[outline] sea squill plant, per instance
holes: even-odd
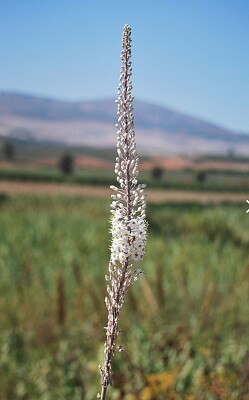
[[[105,276],[107,283],[107,296],[105,300],[108,313],[108,320],[106,328],[106,340],[104,350],[104,363],[100,368],[102,391],[98,396],[101,400],[105,399],[108,386],[112,384],[112,361],[116,351],[123,351],[122,346],[117,346],[117,340],[120,333],[119,324],[120,313],[128,290],[132,283],[138,279],[143,270],[137,268],[144,258],[147,235],[147,223],[145,218],[146,200],[143,189],[146,185],[137,183],[138,171],[138,161],[135,139],[131,74],[132,74],[131,61],[131,28],[126,24],[123,31],[121,59],[122,63],[117,103],[118,122],[117,126],[117,155],[115,169],[117,176],[117,186],[110,186],[113,191],[111,207],[111,232],[112,236],[111,251],[109,266],[109,274]]]

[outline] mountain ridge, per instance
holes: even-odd
[[[90,101],[68,101],[15,92],[0,92],[0,135],[20,138],[26,135],[29,139],[58,141],[70,144],[101,146],[115,146],[115,141],[116,105],[114,99],[105,99]],[[134,104],[135,125],[138,143],[141,149],[146,152],[193,153],[225,153],[232,151],[241,154],[249,155],[249,136],[242,133],[236,133],[220,126],[169,108],[135,99]]]

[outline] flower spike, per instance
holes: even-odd
[[[122,63],[120,81],[118,89],[117,110],[118,119],[117,130],[117,156],[115,166],[115,172],[117,176],[117,186],[110,186],[113,191],[111,207],[111,232],[112,236],[110,261],[109,266],[109,276],[105,276],[107,283],[107,295],[105,301],[108,312],[108,321],[106,329],[106,339],[104,351],[104,365],[100,367],[102,391],[100,396],[101,400],[105,399],[107,388],[111,383],[112,361],[115,351],[123,351],[122,346],[116,347],[117,339],[120,333],[119,326],[119,322],[120,312],[123,305],[126,293],[132,283],[137,280],[143,271],[135,267],[143,261],[147,237],[147,222],[145,218],[146,204],[146,198],[144,194],[144,189],[146,185],[142,185],[137,182],[139,160],[137,155],[135,138],[133,108],[132,86],[131,79],[132,72],[131,63],[131,28],[126,24],[123,31],[121,59]]]

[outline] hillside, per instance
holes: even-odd
[[[116,105],[113,99],[94,101],[74,102],[54,100],[30,95],[4,92],[0,94],[0,135],[26,140],[59,142],[72,145],[84,145],[102,147],[110,147],[115,146],[116,134],[115,126],[116,120]],[[205,154],[225,154],[232,151],[237,154],[249,155],[249,135],[237,134],[211,123],[181,113],[168,108],[135,100],[135,124],[139,151],[154,154],[164,154],[177,153],[194,154],[198,153]]]

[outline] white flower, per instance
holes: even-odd
[[[140,269],[134,269],[133,264],[139,264],[144,259],[147,234],[147,223],[145,218],[146,200],[143,189],[147,185],[142,185],[137,182],[139,160],[137,156],[135,139],[133,109],[133,98],[131,94],[132,87],[131,80],[131,64],[130,60],[131,54],[131,30],[129,26],[125,24],[122,43],[123,47],[121,55],[122,65],[118,92],[117,109],[118,118],[117,131],[117,154],[115,166],[115,172],[117,176],[117,186],[110,186],[114,192],[111,196],[112,200],[111,207],[111,232],[112,236],[111,249],[111,254],[109,266],[109,276],[105,276],[107,283],[107,296],[105,301],[108,312],[108,323],[106,328],[106,337],[104,366],[100,368],[102,387],[102,397],[104,400],[107,387],[111,382],[112,359],[115,353],[116,345],[116,341],[120,332],[118,325],[120,313],[127,291],[132,283],[144,272]]]
[[[118,120],[117,129],[117,154],[115,166],[115,172],[117,176],[118,186],[111,186],[115,193],[112,195],[111,214],[112,214],[111,223],[112,242],[111,247],[111,262],[129,263],[131,262],[140,263],[144,258],[147,233],[147,223],[145,219],[146,200],[143,191],[146,185],[139,185],[137,181],[139,160],[137,156],[135,139],[133,109],[133,98],[131,94],[132,87],[131,80],[131,64],[130,59],[131,53],[130,46],[131,42],[130,35],[131,31],[129,26],[125,25],[123,36],[123,48],[121,56],[123,64],[121,70],[120,82],[118,92],[117,107]]]
[[[111,221],[112,244],[111,247],[111,260],[113,263],[118,260],[121,264],[125,261],[130,262],[140,263],[144,257],[147,234],[147,224],[145,220],[141,215],[133,218],[130,220],[124,220],[121,215],[120,210],[116,210],[113,214]]]

